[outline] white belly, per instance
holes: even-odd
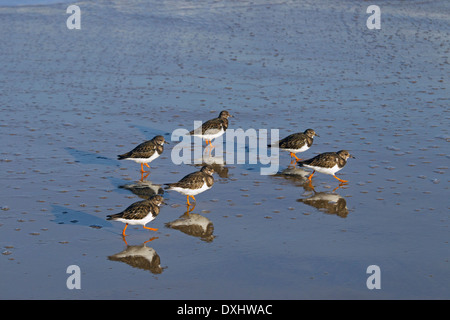
[[[149,158],[126,158],[126,160],[131,160],[137,163],[148,163],[159,157],[161,155],[157,152],[156,152]]]
[[[318,172],[326,174],[333,175],[341,169],[342,168],[339,168],[337,164],[334,167],[330,168],[326,168],[313,166],[304,164],[304,167],[307,167],[313,169]]]
[[[170,190],[173,190],[185,195],[190,196],[194,196],[203,192],[210,189],[212,187],[208,187],[205,181],[203,185],[201,188],[197,189],[189,189],[177,187],[171,187]]]
[[[310,147],[309,148],[307,144],[305,144],[305,145],[298,149],[291,149],[283,148],[282,150],[294,153],[303,152],[309,149]]]
[[[131,225],[145,225],[156,218],[149,212],[145,218],[139,220],[118,218],[116,221],[121,221],[119,222],[127,223]]]
[[[218,137],[223,135],[225,131],[224,131],[222,127],[220,130],[208,130],[204,133],[206,134],[193,134],[193,136],[201,137],[206,140],[211,140]]]

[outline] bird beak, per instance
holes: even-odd
[[[169,142],[165,141],[164,140],[164,144],[171,144]]]
[[[356,158],[352,155],[349,156],[354,159]]]
[[[316,132],[315,135],[315,136],[320,137]]]

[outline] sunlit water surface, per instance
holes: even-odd
[[[449,89],[449,3],[445,1],[421,2],[383,1],[381,30],[369,30],[366,26],[366,5],[357,1],[238,1],[149,1],[90,1],[78,3],[81,9],[81,30],[66,29],[66,4],[0,7],[2,38],[0,50],[1,151],[0,236],[0,297],[4,299],[361,299],[450,299],[449,236]],[[199,195],[194,209],[186,214],[185,196],[159,188],[164,183],[173,182],[199,168],[191,164],[174,165],[171,153],[179,142],[173,140],[161,157],[151,163],[151,174],[140,182],[139,164],[115,160],[117,155],[160,133],[170,140],[174,129],[193,129],[194,122],[215,118],[222,109],[231,112],[230,129],[254,129],[260,140],[262,130],[279,129],[280,138],[312,127],[319,135],[311,149],[298,156],[308,158],[322,152],[347,149],[355,156],[337,176],[350,182],[341,186],[333,177],[317,173],[310,186],[306,178],[310,171],[291,167],[289,153],[280,153],[278,174],[261,176],[260,170],[268,165],[230,162],[216,165],[214,188]],[[106,217],[155,192],[162,193],[167,203],[156,220],[148,225],[160,229],[155,232],[129,226],[125,243],[121,237],[123,223],[106,221]],[[366,283],[370,264],[381,267],[381,289],[368,290]],[[77,264],[81,271],[81,289],[68,290],[66,269]],[[247,155],[257,151],[246,148]]]

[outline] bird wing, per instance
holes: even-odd
[[[150,210],[155,216],[155,207],[158,207],[154,205],[153,205],[148,201],[147,200],[143,200],[132,204],[126,209],[122,212],[122,218],[127,219],[141,219],[146,216],[149,212]],[[159,213],[159,206],[157,212]]]
[[[152,140],[142,143],[134,148],[130,153],[129,158],[148,158],[152,156],[157,150],[157,146]]]
[[[301,133],[295,133],[279,141],[279,146],[280,148],[293,149],[298,149],[304,146],[307,142],[307,137],[305,134]]]
[[[213,134],[219,131],[223,128],[223,122],[220,118],[216,118],[207,121],[202,124],[200,128],[195,129],[190,132],[190,135],[196,134],[199,130],[201,127],[201,134],[206,134],[204,133]]]
[[[337,154],[333,152],[328,152],[330,153],[323,153],[316,156],[308,160],[302,161],[301,164],[307,164],[307,165],[323,167],[327,168],[331,168],[338,164],[340,158]]]
[[[182,179],[175,183],[167,184],[171,187],[178,187],[183,188],[198,189],[202,187],[204,183],[204,173],[200,172],[196,172],[189,174],[182,178]]]

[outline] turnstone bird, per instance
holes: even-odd
[[[170,183],[166,184],[169,190],[173,190],[178,192],[187,196],[187,205],[190,206],[189,197],[191,197],[195,202],[196,200],[194,196],[203,192],[210,189],[214,185],[214,180],[213,176],[214,170],[211,165],[205,165],[198,171],[187,175],[177,182],[175,183]]]
[[[348,158],[356,158],[349,154],[348,150],[341,150],[337,152],[329,152],[320,154],[310,159],[299,162],[299,166],[304,167],[310,168],[314,170],[308,178],[311,182],[312,177],[316,171],[326,174],[334,175],[332,176],[341,182],[349,182],[336,177],[335,173],[343,168],[346,164]]]
[[[270,147],[278,147],[283,150],[290,152],[291,158],[295,158],[297,162],[301,160],[296,155],[296,153],[303,152],[307,150],[312,146],[313,142],[313,137],[318,136],[313,129],[308,129],[301,133],[295,133],[288,136],[283,139],[278,141],[274,144],[267,146]]]
[[[211,140],[220,136],[224,134],[228,127],[228,118],[233,116],[227,111],[220,111],[219,117],[209,120],[205,122],[199,127],[189,132],[189,135],[191,135],[203,138],[206,142],[206,144],[212,146]]]
[[[159,229],[147,227],[145,225],[156,218],[160,211],[160,206],[164,200],[162,196],[158,195],[155,195],[150,198],[151,199],[139,201],[132,204],[123,211],[119,213],[107,216],[107,220],[111,220],[118,221],[125,223],[125,226],[122,233],[123,236],[128,236],[124,233],[129,224],[134,225],[141,225],[145,228],[153,231],[157,231]]]
[[[165,140],[163,136],[159,135],[150,140],[142,143],[137,146],[132,150],[124,154],[118,156],[118,160],[131,160],[141,164],[141,173],[145,173],[143,167],[144,163],[149,169],[150,167],[148,163],[159,157],[162,153],[164,149],[164,143],[169,144]]]

